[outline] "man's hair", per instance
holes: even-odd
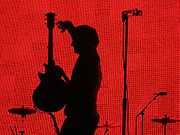
[[[74,32],[73,37],[76,43],[77,41],[78,43],[87,45],[87,47],[91,47],[96,48],[99,42],[98,34],[97,33],[95,29],[87,25],[80,25],[76,27],[75,28]]]

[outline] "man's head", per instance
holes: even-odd
[[[76,27],[73,25],[71,21],[60,21],[59,23],[58,21],[58,26],[63,33],[66,29],[69,32],[72,38],[72,46],[73,46],[76,53],[79,53],[84,52],[88,50],[91,50],[96,49],[97,45],[98,45],[99,41],[98,35],[95,29],[87,25],[80,25]]]
[[[72,45],[77,53],[84,52],[89,50],[96,49],[97,45],[98,45],[99,41],[98,35],[95,29],[87,25],[80,25],[76,27],[75,28],[72,35],[71,34],[72,38]]]

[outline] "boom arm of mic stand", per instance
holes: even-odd
[[[141,108],[141,111],[136,115],[138,116],[142,114],[144,111],[145,113],[145,111],[150,104],[155,100],[156,100],[156,98],[160,95],[155,95],[145,106],[142,110]]]
[[[148,106],[155,100],[156,100],[156,98],[160,95],[155,95],[145,106],[142,110],[141,108],[141,111],[136,115],[135,122],[135,135],[137,135],[137,120],[138,116],[140,116],[141,114],[142,118],[142,135],[143,133],[143,123],[144,117],[144,113]]]

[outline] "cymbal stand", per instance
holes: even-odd
[[[109,134],[109,130],[108,125],[109,127],[108,121],[106,121],[105,126],[106,127],[105,130],[104,135],[108,135]]]
[[[18,135],[19,132],[20,135],[24,135],[25,131],[23,130],[17,131],[17,128],[15,126],[14,129],[10,126],[11,132],[13,135]]]
[[[166,122],[165,120],[162,124],[164,132],[164,135],[166,135],[167,131],[166,133],[167,129],[167,125],[168,123],[167,119],[168,119],[167,115],[165,115]]]
[[[49,114],[53,122],[54,127],[57,135],[60,135],[60,131],[58,125],[58,123],[57,123],[55,115],[51,112],[47,113]]]
[[[171,118],[167,116],[169,115],[165,114],[163,118],[158,119],[156,118],[157,119],[152,119],[153,122],[160,123],[162,124],[163,132],[164,135],[168,134],[167,133],[167,124],[173,123],[180,122],[180,120],[170,119]]]
[[[26,114],[24,114],[20,117],[22,118],[22,123],[21,128],[23,129],[19,130],[19,134],[22,135],[26,134],[25,133],[24,126],[24,122],[26,118]]]
[[[165,123],[164,125],[163,123],[164,129],[164,135],[166,135],[166,133],[167,123]]]
[[[19,131],[20,135],[24,135],[25,131],[24,130],[20,130],[22,131]]]
[[[104,135],[108,135],[109,133],[109,128],[107,126],[104,133]]]
[[[14,128],[14,130],[12,126],[10,126],[11,131],[13,135],[18,135],[17,129],[15,125]]]

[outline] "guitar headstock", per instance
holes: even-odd
[[[53,29],[54,27],[55,22],[54,24],[55,18],[54,20],[55,16],[55,13],[50,12],[46,14],[47,20],[47,25],[48,29]]]

